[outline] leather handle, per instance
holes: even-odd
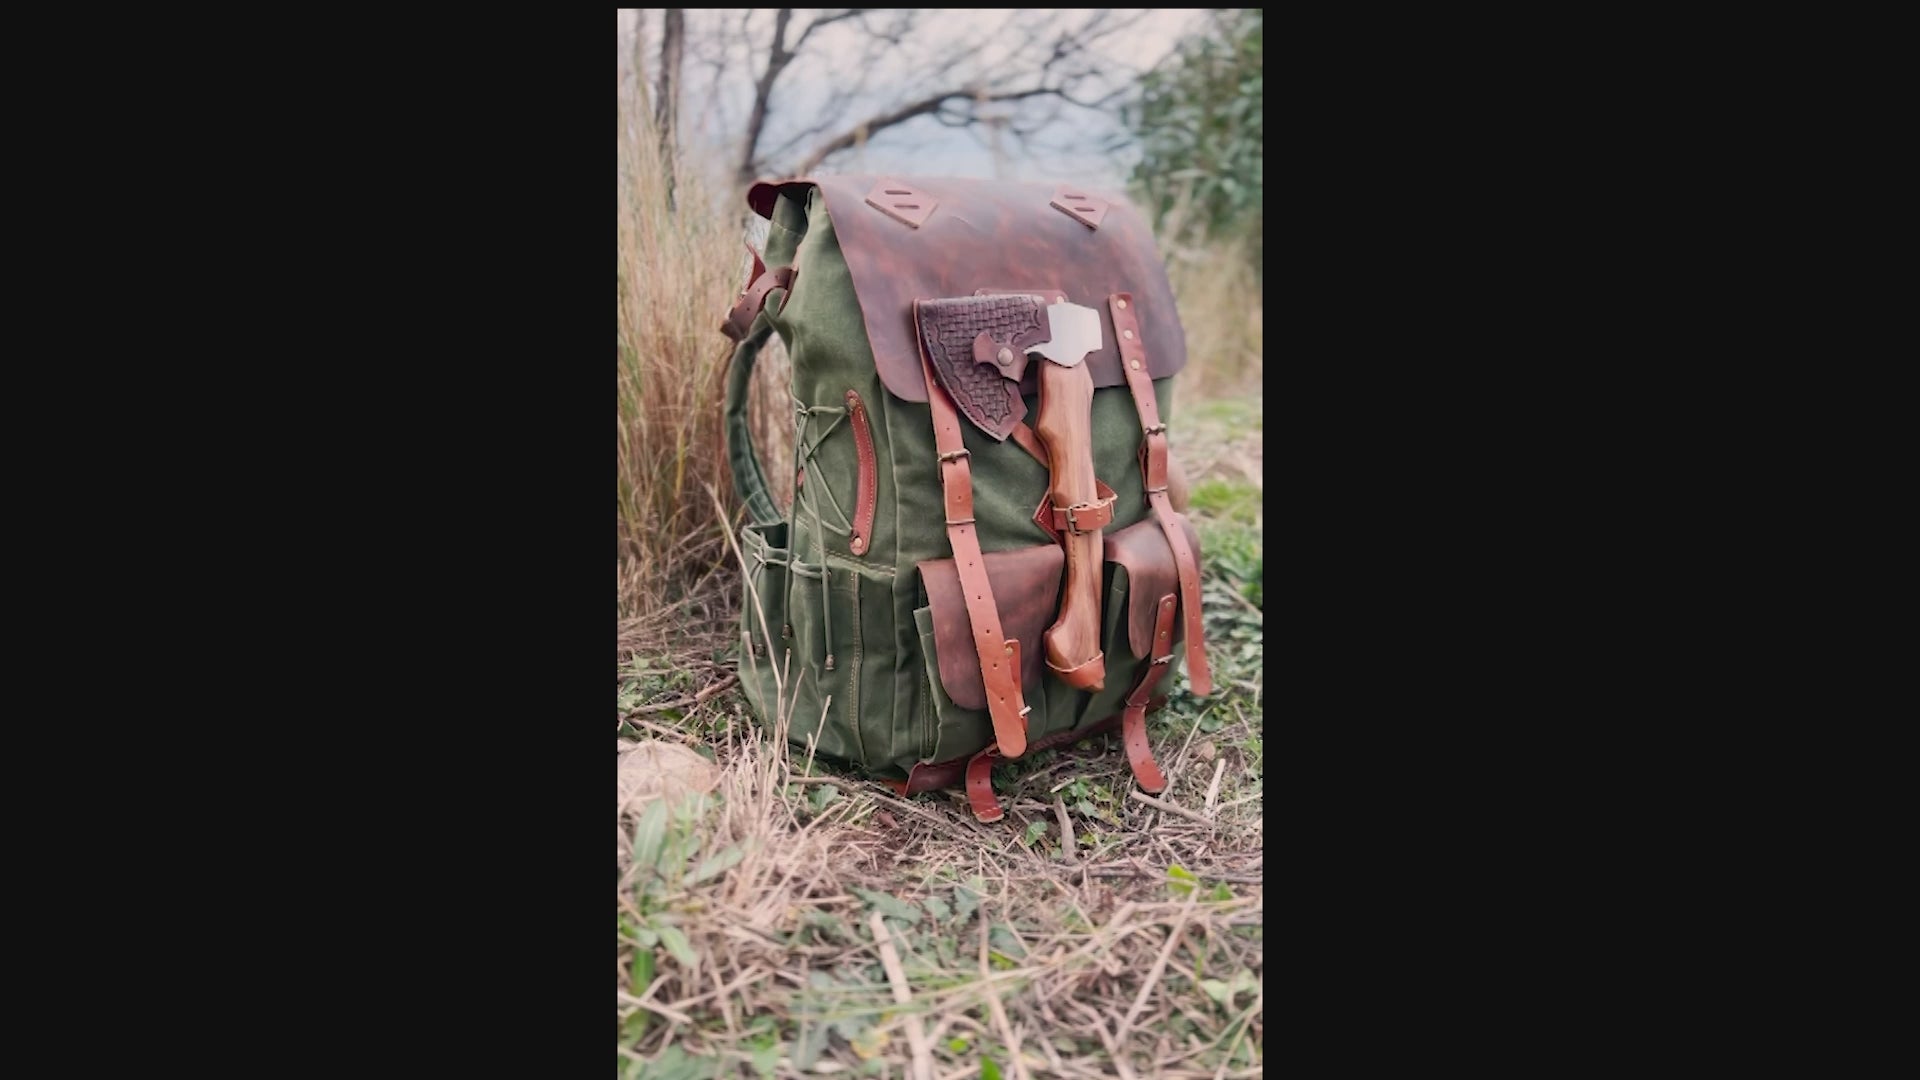
[[[1084,362],[1067,368],[1049,361],[1039,362],[1040,410],[1035,430],[1047,452],[1051,475],[1049,493],[1057,515],[1063,513],[1071,529],[1064,537],[1066,573],[1059,616],[1044,638],[1048,665],[1070,685],[1082,690],[1098,690],[1104,686],[1104,659],[1100,647],[1100,604],[1101,534],[1096,522],[1079,522],[1081,514],[1092,520],[1100,504],[1092,461],[1091,410],[1093,382]]]

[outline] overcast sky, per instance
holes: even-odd
[[[996,174],[995,156],[983,142],[987,132],[948,128],[929,118],[919,118],[877,135],[858,158],[851,150],[827,166],[830,171],[990,177]],[[782,75],[762,146],[773,147],[810,124],[833,87],[844,86],[858,57],[859,30],[838,24],[822,28],[806,44],[809,68],[797,61]],[[730,167],[738,153],[738,133],[743,129],[753,93],[750,78],[737,60],[716,86],[712,70],[688,55],[683,94],[683,124],[690,135],[716,142],[723,132],[729,140],[710,154]],[[1001,175],[1010,180],[1072,180],[1092,186],[1118,189],[1132,163],[1131,156],[1036,148],[1029,158],[1011,138],[1005,140]],[[1141,71],[1158,62],[1204,13],[1196,10],[1161,9],[1150,12],[1138,26],[1101,44],[1102,53]],[[1036,143],[1094,142],[1121,130],[1110,116],[1068,106],[1054,124],[1038,133]],[[868,89],[849,112],[861,117],[895,107],[914,71],[885,59],[868,73]],[[938,11],[940,32],[957,40],[1002,25],[1012,12],[1006,9]],[[688,10],[689,36],[700,34],[716,18],[737,29],[745,11]],[[623,8],[619,13],[620,57],[630,57],[636,10]],[[657,9],[644,11],[648,46],[657,50],[662,16]],[[765,10],[753,17],[760,43],[771,33],[773,12]],[[796,14],[790,39],[812,14],[804,10]],[[764,55],[754,56],[755,71],[764,63]]]

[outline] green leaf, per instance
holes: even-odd
[[[991,949],[999,952],[1015,960],[1025,959],[1028,952],[1007,923],[994,923],[989,932],[989,944]]]
[[[832,784],[815,785],[808,798],[809,806],[816,815],[824,810],[826,806],[839,797],[840,793],[838,787]]]
[[[917,923],[924,915],[923,910],[917,905],[906,902],[888,894],[853,886],[852,891],[863,899],[874,909],[880,911],[883,915],[897,918],[911,925]]]
[[[741,844],[731,845],[722,851],[701,861],[690,876],[686,879],[685,884],[690,885],[697,884],[732,868],[743,859],[746,852]]]
[[[776,1042],[757,1047],[751,1053],[753,1067],[758,1075],[764,1078],[770,1078],[776,1075],[780,1054],[780,1045]]]
[[[923,904],[935,922],[946,922],[952,917],[952,910],[949,905],[938,897],[930,895],[923,900]]]
[[[981,1069],[981,1080],[1002,1080],[1002,1073],[996,1063],[990,1058],[983,1055],[980,1061]]]
[[[1176,863],[1168,868],[1169,887],[1173,894],[1180,897],[1186,897],[1191,893],[1198,879]]]
[[[662,925],[657,928],[662,943],[668,950],[683,966],[691,968],[697,964],[697,957],[684,933],[675,926]]]
[[[1030,846],[1046,833],[1047,827],[1046,822],[1037,820],[1030,823],[1026,829],[1023,842],[1026,846]]]
[[[957,920],[964,921],[976,910],[985,890],[984,880],[978,876],[973,876],[966,885],[957,885],[954,890],[954,898],[955,916]]]
[[[655,799],[649,803],[643,812],[636,827],[633,856],[635,866],[651,869],[657,866],[665,838],[668,813],[663,799]]]
[[[1200,981],[1200,986],[1211,999],[1220,1004],[1226,1005],[1230,1002],[1231,992],[1227,983],[1217,979],[1204,979]]]
[[[829,1033],[825,1025],[801,1022],[791,1057],[795,1069],[802,1072],[810,1072],[827,1045]]]
[[[965,1054],[971,1048],[971,1044],[967,1039],[956,1037],[949,1040],[948,1049],[956,1055],[961,1054]]]
[[[649,950],[659,944],[659,935],[655,930],[648,926],[637,927],[634,933],[635,939],[641,947]]]

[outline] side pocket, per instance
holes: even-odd
[[[868,764],[860,736],[860,677],[863,661],[862,613],[860,604],[861,576],[845,569],[795,562],[790,566],[789,619],[793,629],[791,671],[786,680],[795,706],[789,730],[789,742],[804,748],[811,738],[816,753],[863,766]]]
[[[1111,576],[1103,618],[1103,646],[1108,661],[1106,686],[1090,699],[1075,726],[1084,726],[1116,715],[1153,658],[1171,653],[1182,638],[1182,621],[1176,621],[1172,641],[1154,641],[1158,601],[1179,591],[1178,573],[1171,547],[1158,520],[1152,516],[1103,537],[1104,557]],[[1197,556],[1199,552],[1198,536],[1184,516],[1179,523]],[[1169,685],[1163,676],[1160,691]]]
[[[787,546],[787,523],[768,525],[747,524],[741,531],[741,550],[747,564],[742,586],[741,654],[738,670],[743,692],[756,715],[769,727],[776,723],[781,706],[775,673],[792,636],[788,620],[789,550]]]

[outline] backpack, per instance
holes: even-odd
[[[1118,728],[1137,784],[1155,794],[1167,784],[1151,753],[1145,716],[1165,702],[1160,688],[1183,650],[1193,693],[1211,693],[1201,621],[1198,543],[1166,445],[1173,379],[1186,363],[1184,333],[1146,220],[1127,203],[1080,188],[944,178],[823,176],[754,184],[746,201],[770,225],[764,251],[721,328],[734,343],[725,402],[729,465],[748,516],[737,537],[744,570],[740,684],[755,716],[796,745],[888,781],[903,795],[965,782],[976,819],[993,822],[1003,815],[991,788],[992,763]],[[748,431],[747,392],[757,354],[776,332],[789,350],[795,427],[794,502],[787,517],[772,502]]]

